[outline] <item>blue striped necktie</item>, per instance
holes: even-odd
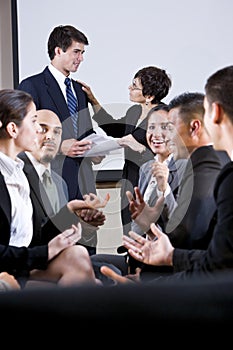
[[[67,103],[71,118],[72,118],[74,128],[75,136],[76,138],[78,134],[78,117],[77,104],[77,100],[72,91],[71,86],[71,80],[67,77],[65,80],[66,89]]]

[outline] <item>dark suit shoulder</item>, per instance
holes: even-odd
[[[218,176],[216,181],[215,186],[214,192],[215,198],[217,197],[217,193],[219,189],[219,188],[222,184],[222,183],[226,178],[229,182],[229,188],[233,187],[232,186],[233,178],[233,162],[231,161],[226,164],[225,165],[221,170]]]
[[[17,89],[21,89],[21,88],[23,85],[28,83],[29,82],[34,83],[32,82],[37,82],[38,84],[38,81],[43,80],[46,75],[48,75],[52,76],[52,75],[49,70],[47,66],[42,72],[29,76],[23,79],[18,86]]]
[[[220,158],[216,150],[214,150],[213,146],[209,145],[210,146],[203,146],[199,147],[192,153],[190,158],[192,163],[193,167],[197,167],[203,164],[203,165],[208,164],[209,167],[211,162],[213,167],[218,167],[216,168],[220,169],[222,168],[222,164],[220,160]]]
[[[217,152],[216,150],[216,153],[218,156],[220,160],[222,166],[224,166],[231,161],[231,159],[226,151],[222,150],[218,150]]]

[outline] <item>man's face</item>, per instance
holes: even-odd
[[[188,154],[188,149],[191,144],[191,139],[189,130],[189,126],[186,125],[180,117],[179,114],[179,108],[174,108],[169,111],[168,118],[170,122],[170,124],[168,124],[167,137],[167,144],[170,149],[170,151],[174,153],[174,156],[176,159],[181,158],[187,158]]]
[[[38,161],[44,164],[50,163],[52,159],[54,159],[58,152],[60,146],[62,133],[62,128],[61,123],[59,119],[56,114],[51,111],[45,110],[40,110],[36,112],[37,116],[37,121],[41,127],[41,132],[38,133],[37,141],[37,145],[31,153]]]
[[[56,55],[56,68],[60,70],[63,74],[67,76],[70,72],[75,72],[77,71],[80,64],[83,60],[83,55],[85,51],[84,49],[85,45],[81,43],[73,41],[71,45],[66,51],[67,52],[61,51],[63,50],[59,48]]]

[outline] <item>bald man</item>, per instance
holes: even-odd
[[[50,170],[50,164],[57,154],[59,150],[61,142],[62,132],[62,125],[58,117],[54,112],[49,110],[44,109],[37,111],[37,120],[41,127],[42,128],[41,133],[38,134],[38,142],[34,150],[30,154],[28,151],[27,155],[32,159],[34,157],[39,163],[43,164],[46,168]]]
[[[37,245],[43,243],[43,237],[41,237],[41,225],[49,219],[51,220],[58,230],[62,232],[64,227],[68,226],[72,223],[77,222],[76,207],[78,212],[80,208],[77,208],[78,202],[75,200],[68,202],[68,192],[67,185],[62,177],[52,170],[51,166],[51,162],[58,153],[60,146],[62,134],[62,125],[57,115],[53,112],[49,110],[44,109],[37,111],[37,121],[41,127],[41,131],[38,135],[38,139],[34,149],[30,152],[24,152],[18,155],[24,162],[24,171],[28,179],[30,185],[32,205],[40,218],[40,225],[34,223],[34,233],[31,246]],[[105,221],[105,217],[102,212],[96,210],[93,219],[89,221],[90,225],[83,225],[85,226],[82,233],[82,237],[79,243],[85,246],[91,255],[92,253],[92,246],[93,236],[95,237],[99,225],[103,225]],[[59,203],[59,206],[55,212],[52,206],[51,202],[43,186],[43,175],[46,169],[48,170],[51,177],[56,186]]]

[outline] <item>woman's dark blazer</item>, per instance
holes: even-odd
[[[141,114],[142,109],[140,105],[132,105],[127,111],[125,116],[119,119],[115,119],[102,108],[101,108],[99,112],[94,115],[93,118],[101,128],[105,131],[107,135],[118,138],[131,134],[137,141],[146,147],[146,151],[142,154],[134,151],[129,147],[125,147],[124,152],[124,161],[121,184],[121,195],[122,221],[124,225],[131,221],[131,215],[128,208],[128,201],[126,195],[125,196],[126,191],[134,192],[134,187],[138,185],[139,177],[139,169],[142,164],[151,159],[153,159],[154,155],[151,151],[146,140],[147,118],[142,121],[137,127],[136,124]],[[125,233],[127,234],[127,229]]]
[[[38,269],[46,269],[48,262],[48,248],[47,243],[54,237],[61,232],[70,227],[71,223],[77,223],[78,220],[76,215],[71,214],[66,205],[54,216],[49,217],[47,213],[48,207],[45,206],[46,201],[41,199],[41,189],[39,186],[39,178],[32,164],[27,170],[29,174],[30,181],[30,192],[33,208],[33,237],[29,247],[19,247],[9,246],[11,223],[11,200],[3,175],[0,173],[0,247],[0,271],[6,271],[12,274],[17,278],[22,277],[27,277],[30,270],[37,268]],[[34,169],[34,174],[30,170]]]
[[[48,249],[47,245],[36,246],[32,248],[20,247],[9,246],[10,237],[11,217],[11,202],[9,194],[3,176],[0,172],[0,199],[1,197],[0,206],[0,271],[6,271],[12,274],[17,278],[21,276],[27,276],[29,271],[35,268],[42,269],[47,268],[48,258]]]

